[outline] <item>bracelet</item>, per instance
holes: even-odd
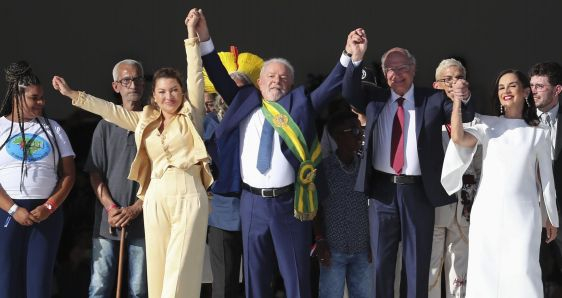
[[[345,49],[344,49],[342,53],[344,55],[349,56],[347,57],[352,57],[352,54],[347,52]]]
[[[48,209],[51,214],[56,210],[58,206],[57,205],[53,199],[49,198],[43,205]]]
[[[19,207],[18,205],[14,203],[10,208],[8,211],[9,216],[13,216]]]
[[[116,205],[115,203],[110,206],[111,207],[106,208],[106,210],[109,214],[109,211],[113,209],[118,207],[118,205]]]

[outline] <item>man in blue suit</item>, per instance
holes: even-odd
[[[371,245],[375,270],[375,297],[392,298],[398,244],[401,240],[403,244],[403,257],[406,273],[407,297],[427,297],[428,289],[428,279],[434,219],[434,208],[454,202],[456,199],[447,195],[440,182],[444,153],[441,143],[441,126],[449,122],[452,104],[447,98],[444,92],[431,89],[415,87],[413,83],[416,67],[415,59],[408,50],[401,48],[391,48],[382,57],[382,68],[390,89],[370,88],[362,89],[360,84],[361,78],[361,67],[356,65],[356,56],[362,61],[367,45],[366,35],[362,32],[363,42],[351,47],[354,62],[347,69],[343,84],[343,96],[360,112],[366,114],[367,118],[365,149],[355,189],[369,196],[369,210]],[[474,113],[468,100],[470,96],[467,83],[463,80],[458,80],[454,86],[454,91],[463,96],[463,122],[472,120]]]
[[[278,103],[288,113],[284,119],[291,118],[299,128],[308,146],[312,145],[316,138],[315,117],[333,96],[341,92],[341,81],[352,56],[345,53],[322,84],[310,94],[306,94],[303,87],[293,89],[294,71],[287,60],[279,58],[270,59],[264,63],[258,81],[258,89],[252,85],[238,87],[228,75],[213,46],[205,19],[200,10],[201,18],[197,30],[201,43],[201,52],[204,66],[210,79],[229,107],[215,134],[216,151],[213,158],[218,170],[218,178],[213,188],[213,192],[225,194],[241,193],[241,211],[246,298],[273,297],[271,284],[276,256],[280,272],[283,278],[287,297],[298,298],[307,298],[311,296],[309,247],[311,243],[312,227],[310,220],[300,220],[294,217],[295,181],[301,162],[276,130],[268,133],[267,122],[261,101]],[[346,49],[350,51],[351,40],[358,38],[354,30],[349,34]],[[262,146],[272,149],[263,165]],[[315,213],[310,213],[304,219],[311,219]]]

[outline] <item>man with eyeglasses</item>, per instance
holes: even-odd
[[[101,297],[106,298],[115,296],[114,292],[117,270],[121,228],[126,226],[126,252],[128,256],[128,291],[129,297],[147,297],[146,264],[144,231],[142,213],[142,201],[135,196],[139,187],[137,183],[127,179],[131,163],[136,153],[136,147],[134,137],[134,132],[128,131],[104,120],[100,120],[94,132],[91,147],[84,171],[89,172],[91,185],[98,199],[95,205],[95,213],[92,254],[92,272],[89,290],[89,297]],[[123,108],[132,111],[141,111],[143,107],[144,77],[142,65],[135,60],[127,59],[117,63],[113,70],[113,90],[120,95]]]
[[[562,92],[562,66],[555,62],[542,62],[532,66],[529,72],[531,90],[537,109],[537,113],[542,126],[549,131],[548,135],[550,136],[551,140],[553,164],[553,171],[555,179],[555,186],[558,200],[562,197],[562,160],[560,157],[560,152],[562,148],[562,136],[558,135],[562,132],[560,117],[559,97]],[[559,234],[554,242],[547,244],[542,242],[542,245],[550,246],[556,253],[562,254],[562,239]],[[562,271],[562,267],[557,269]],[[560,206],[560,200],[557,205]]]
[[[343,96],[360,112],[364,112],[367,117],[365,152],[361,164],[355,189],[369,196],[369,209],[371,244],[375,271],[375,297],[392,298],[398,245],[401,240],[403,244],[403,257],[406,279],[407,297],[427,297],[435,208],[455,202],[457,197],[447,195],[440,182],[444,153],[441,143],[441,126],[449,122],[452,108],[452,103],[443,92],[433,89],[414,87],[413,81],[416,69],[416,60],[410,52],[403,48],[391,48],[382,57],[382,68],[390,89],[370,88],[362,91],[360,84],[361,74],[361,62],[357,67],[355,59],[347,69],[343,82]],[[463,121],[467,122],[472,120],[474,116],[469,99],[470,95],[467,82],[462,79],[453,84],[453,91],[463,98]],[[365,34],[363,41],[352,48],[354,57],[358,57],[362,60],[366,49],[367,39]]]
[[[442,293],[441,284],[441,278],[445,278],[446,295],[453,297],[465,297],[466,289],[466,280],[468,260],[468,243],[470,210],[476,193],[481,164],[481,149],[478,148],[472,163],[463,176],[463,187],[456,195],[458,199],[455,203],[435,208],[435,218],[429,277],[429,298],[440,298]],[[444,91],[448,98],[453,99],[453,86],[457,81],[466,79],[466,70],[462,63],[455,59],[451,58],[442,60],[436,69],[433,88]],[[447,148],[450,138],[450,125],[443,125],[442,131],[443,149]]]

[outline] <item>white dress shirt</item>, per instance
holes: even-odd
[[[383,108],[379,116],[373,132],[374,150],[373,149],[372,165],[374,169],[391,174],[396,174],[390,163],[390,159],[392,132],[393,121],[398,107],[396,100],[401,97],[405,99],[403,103],[404,111],[404,144],[405,150],[404,165],[402,170],[402,174],[407,175],[421,175],[417,146],[415,105],[414,94],[414,87],[412,83],[411,88],[402,97],[391,90],[391,96]]]
[[[557,127],[558,119],[559,104],[556,104],[553,108],[548,111],[543,113],[543,112],[537,109],[537,114],[541,122],[541,124],[544,128],[549,130],[549,134],[551,142],[552,148],[552,157],[554,157],[554,144],[556,144]],[[547,115],[549,116],[550,120],[550,125],[546,123],[546,119],[545,119]]]
[[[242,181],[250,186],[258,188],[278,188],[289,185],[295,182],[295,170],[283,154],[281,148],[279,134],[275,131],[274,136],[271,166],[269,170],[263,175],[257,168],[257,160],[262,130],[265,118],[260,108],[256,108],[240,125],[240,166]],[[214,45],[211,39],[200,43],[201,56],[209,54],[214,50]],[[351,61],[351,57],[343,54],[340,57],[340,62],[343,67],[347,67]],[[355,66],[359,65],[361,61],[352,62]]]
[[[281,151],[281,147],[279,135],[275,130],[273,137],[273,149],[270,169],[263,175],[257,168],[257,160],[261,135],[265,118],[260,108],[256,108],[241,124],[240,129],[241,174],[243,182],[253,187],[262,188],[277,188],[292,184],[295,180],[295,170]]]

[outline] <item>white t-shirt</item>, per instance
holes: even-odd
[[[0,150],[0,184],[12,199],[45,199],[50,196],[58,180],[57,171],[59,154],[55,154],[58,145],[60,152],[60,157],[75,156],[67,135],[57,122],[49,120],[51,127],[55,131],[56,143],[53,137],[53,133],[47,124],[46,119],[42,117],[24,123],[24,131],[28,155],[23,165],[23,176],[22,172],[23,148],[22,136],[18,122],[13,122],[5,117],[0,117],[0,146],[4,143],[9,136],[9,140]],[[47,130],[48,136],[43,129]],[[12,130],[10,135],[11,126]]]

